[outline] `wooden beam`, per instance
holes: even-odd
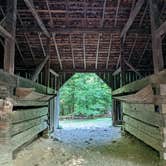
[[[28,37],[26,33],[24,33],[24,36],[30,50],[34,64],[36,64],[35,60],[35,56],[30,44]],[[18,19],[20,22],[23,28],[24,28],[24,25],[22,20],[18,12],[17,11],[17,15]]]
[[[35,81],[37,80],[38,76],[47,62],[49,60],[49,56],[47,55],[44,59],[39,66],[38,65],[32,77],[32,80]]]
[[[6,23],[7,27],[6,25],[6,30],[11,34],[12,38],[8,39],[6,38],[5,42],[4,55],[4,71],[8,72],[12,74],[14,74],[15,60],[15,43],[16,27],[16,21],[17,5],[17,0],[7,0],[7,11],[8,15],[7,13]]]
[[[164,68],[164,65],[162,51],[162,41],[161,36],[157,36],[155,32],[158,28],[160,25],[160,13],[158,8],[158,4],[157,4],[156,0],[149,0],[150,10],[151,27],[152,39],[152,46],[153,56],[153,60],[154,72],[157,73]]]
[[[69,38],[70,42],[71,50],[72,57],[73,69],[75,69],[75,65],[74,54],[72,42],[72,37],[70,33]]]
[[[46,55],[47,57],[46,52],[44,48],[43,42],[41,37],[41,33],[38,33],[39,38],[41,47],[42,47],[43,54],[45,57]]]
[[[36,11],[34,5],[29,1],[31,0],[24,0],[24,1],[26,5],[32,13],[32,14],[36,20],[39,26],[42,30],[44,34],[48,37],[50,37],[50,35],[48,31],[47,30],[47,29],[41,19]]]
[[[107,27],[92,28],[88,27],[90,28],[85,27],[85,28],[82,27],[78,28],[74,27],[74,28],[71,27],[63,28],[49,27],[47,28],[50,33],[65,34],[77,34],[90,33],[94,34],[99,33],[119,33],[121,32],[121,28],[115,27],[105,28]],[[21,27],[17,27],[17,32],[23,32],[27,33],[28,32],[39,32],[43,33],[43,32],[40,28],[36,27],[24,27],[26,28]],[[149,34],[149,31],[145,29],[136,28],[132,28],[130,31],[130,33],[138,33],[138,30],[140,34],[147,34],[145,35]]]
[[[98,63],[99,49],[100,43],[100,39],[102,34],[100,33],[99,32],[98,37],[97,47],[96,54],[96,58],[95,69],[97,69]],[[100,24],[101,29],[102,28],[104,23],[105,12],[107,0],[104,0],[103,8],[102,17]]]
[[[121,0],[118,0],[117,5],[115,18],[114,27],[116,27],[117,23],[117,21],[119,10]]]
[[[103,8],[102,17],[100,24],[101,29],[102,28],[104,23],[105,12],[107,0],[104,0]]]
[[[106,64],[106,69],[108,69],[109,62],[111,53],[112,41],[112,35],[111,33],[110,39],[108,51],[108,54]]]
[[[55,37],[55,33],[52,34],[52,35],[54,43],[54,44],[56,51],[58,60],[60,65],[60,66],[61,71],[63,68],[60,56],[58,48]]]
[[[84,69],[86,69],[86,52],[85,43],[86,45],[85,40],[85,35],[87,34],[83,33],[83,49],[84,63]]]
[[[45,56],[46,55],[49,57],[48,60],[45,65],[44,70],[44,85],[48,87],[49,87],[50,83],[50,70],[49,72],[50,68],[50,56],[51,42],[51,38],[47,38],[46,49],[47,47],[47,52],[45,52]],[[45,50],[43,46],[44,52]]]
[[[96,53],[96,58],[95,69],[97,69],[98,63],[99,49],[100,43],[101,33],[99,33],[98,38],[97,46]]]
[[[141,78],[142,78],[142,76],[132,65],[128,63],[129,62],[124,59],[125,64],[132,70]]]
[[[142,7],[144,3],[144,0],[138,0],[135,6],[135,7],[131,13],[129,18],[127,22],[122,30],[120,37],[122,37],[120,38],[124,37],[133,23],[135,19]]]
[[[52,69],[49,70],[51,74],[52,74],[56,77],[59,77],[59,74]]]
[[[135,47],[137,40],[138,34],[135,35],[135,40],[134,41],[131,49],[129,55],[128,62],[129,62],[133,53],[133,51]]]
[[[26,65],[25,62],[25,60],[22,53],[18,43],[16,39],[15,40],[16,46],[19,53],[24,64],[25,65]],[[2,7],[0,7],[1,12],[4,18],[5,17],[6,19],[4,11]],[[4,46],[4,45],[3,44],[3,46]]]
[[[35,55],[33,51],[29,40],[27,34],[24,33],[24,36],[30,50],[32,58],[34,64],[36,64],[36,61],[35,58],[36,60]]]
[[[157,36],[161,36],[165,34],[166,32],[166,20],[165,22],[161,24],[159,28],[157,29],[155,33],[156,33]]]
[[[144,8],[144,12],[141,18],[139,23],[139,27],[141,27],[146,14],[149,6],[147,2],[145,9]]]
[[[140,66],[140,64],[145,53],[148,47],[150,40],[150,38],[148,38],[142,53],[138,61],[137,67],[139,64]]]
[[[120,73],[121,71],[121,67],[119,67],[119,68],[115,70],[112,74],[114,76]]]
[[[46,0],[47,10],[48,8],[49,14],[51,25],[52,28],[53,26],[54,23],[53,22],[52,14],[50,10],[50,6],[49,5],[48,0]]]
[[[0,34],[2,37],[12,39],[13,38],[11,34],[4,28],[0,25]]]

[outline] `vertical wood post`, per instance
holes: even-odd
[[[12,153],[11,136],[11,117],[12,107],[13,107],[11,102],[7,100],[0,100],[0,150],[0,165],[5,166],[12,166]]]
[[[149,0],[150,10],[151,27],[152,39],[152,46],[153,58],[154,72],[157,73],[163,69],[164,68],[164,64],[162,50],[162,41],[161,36],[157,36],[155,32],[160,25],[160,14],[158,8],[158,4],[159,0]]]
[[[6,30],[12,35],[12,39],[8,39],[8,38],[5,39],[4,56],[4,71],[8,72],[12,74],[14,73],[15,51],[15,42],[16,26],[16,20],[17,16],[16,18],[17,6],[17,0],[7,0],[7,12],[6,23],[7,27],[6,25]]]
[[[60,106],[60,99],[59,92],[58,90],[57,95],[55,99],[55,107],[54,114],[55,112],[54,119],[55,117],[54,125],[54,129],[58,129],[59,127],[59,120]]]
[[[162,124],[161,128],[160,128],[163,139],[162,145],[163,149],[160,153],[160,158],[166,160],[166,104],[165,104],[161,102],[159,105],[159,108],[162,119]],[[166,84],[162,84],[158,85],[158,86],[156,90],[156,94],[160,96],[160,97],[164,97],[166,94]]]
[[[48,87],[49,87],[50,79],[50,54],[51,42],[51,38],[47,38],[47,56],[49,57],[44,69],[45,69],[44,76],[45,74],[45,80],[44,84]]]

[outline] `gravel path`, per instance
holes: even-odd
[[[77,147],[86,148],[90,146],[100,145],[104,145],[113,141],[121,137],[120,127],[113,127],[111,118],[99,118],[101,119],[87,120],[71,120],[61,121],[60,123],[60,127],[61,125],[62,129],[57,129],[55,132],[55,138],[60,141],[67,144],[71,144],[73,146]]]

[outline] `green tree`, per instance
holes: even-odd
[[[102,81],[96,74],[91,73],[87,74],[78,73],[68,80],[60,90],[60,99],[61,115],[70,115],[87,116],[91,116],[98,115],[106,113],[110,108],[111,110],[112,104],[111,90],[107,85],[107,84]]]

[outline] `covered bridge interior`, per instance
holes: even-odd
[[[166,139],[165,134],[166,126],[165,122],[166,106],[166,70],[164,69],[166,65],[166,0],[160,0],[71,0],[0,0],[0,97],[0,145],[4,150],[0,151],[0,165],[6,163],[10,166],[12,159],[12,152],[23,144],[29,141],[39,133],[48,129],[53,132],[55,126],[54,122],[55,106],[56,98],[59,89],[75,72],[93,72],[100,76],[113,90],[113,119],[115,125],[123,122],[124,129],[155,149],[160,152],[161,158],[166,159]]]

